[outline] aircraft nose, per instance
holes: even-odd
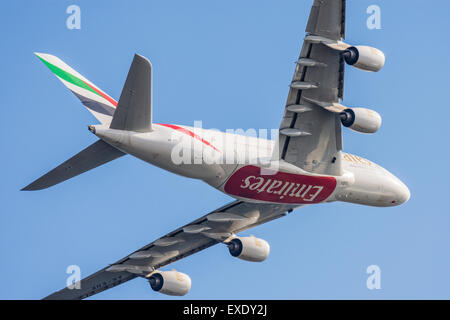
[[[395,191],[394,191],[396,199],[392,202],[395,205],[400,205],[406,202],[410,199],[410,192],[407,186],[397,178],[396,177],[395,186]]]
[[[402,183],[402,185],[398,193],[398,199],[399,204],[402,204],[406,202],[410,199],[410,191],[407,186]]]

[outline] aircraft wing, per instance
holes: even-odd
[[[283,216],[292,211],[296,207],[285,205],[260,204],[235,201],[211,212],[196,220],[156,240],[109,266],[81,280],[79,289],[73,289],[65,288],[46,297],[44,299],[62,300],[71,299],[83,299],[113,287],[137,277],[145,277],[155,270],[200,251],[225,240],[234,234]]]
[[[342,45],[341,39],[345,37],[345,0],[315,0],[312,7],[306,30],[306,35],[290,86],[286,107],[280,128],[278,157],[307,171],[321,174],[336,175],[341,175],[340,154],[342,148],[341,125],[339,113],[331,112],[326,108],[338,105],[339,99],[343,99],[345,61],[340,51],[331,48],[322,42],[326,41],[337,46]]]

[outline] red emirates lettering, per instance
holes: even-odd
[[[229,178],[224,187],[226,193],[234,196],[267,202],[281,203],[302,204],[323,202],[332,194],[336,187],[336,180],[334,177],[312,176],[280,172],[270,175],[261,175],[261,168],[249,165],[240,169]]]

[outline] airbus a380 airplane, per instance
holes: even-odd
[[[39,190],[52,186],[124,155],[129,154],[176,174],[202,180],[236,200],[158,239],[111,265],[82,280],[80,289],[65,288],[46,297],[48,299],[83,299],[137,277],[147,278],[153,290],[170,295],[184,295],[190,290],[191,280],[188,275],[177,271],[163,271],[159,269],[174,262],[218,243],[226,244],[232,256],[250,261],[262,261],[267,258],[270,248],[266,241],[255,237],[239,237],[238,233],[255,226],[282,217],[295,209],[308,204],[340,201],[383,207],[400,205],[409,199],[410,193],[407,187],[390,172],[370,161],[354,155],[342,153],[341,125],[362,133],[375,133],[381,125],[381,117],[377,112],[363,108],[349,108],[342,105],[345,63],[366,71],[377,72],[384,66],[385,56],[380,50],[365,46],[352,46],[342,41],[345,36],[345,0],[315,0],[309,18],[304,41],[291,84],[278,136],[275,142],[228,133],[221,133],[181,125],[152,123],[152,67],[147,59],[139,55],[135,55],[118,103],[58,58],[48,54],[36,53],[40,60],[74,93],[101,124],[89,126],[89,130],[100,139],[22,190]],[[242,161],[229,161],[230,149],[233,156],[238,155]]]

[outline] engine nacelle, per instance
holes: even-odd
[[[353,46],[346,49],[343,55],[346,63],[352,66],[365,71],[376,72],[382,69],[385,63],[385,56],[383,52],[378,49],[372,47],[366,46]]]
[[[227,245],[229,249],[230,254],[235,257],[239,258],[243,260],[255,262],[260,262],[266,259],[270,252],[270,247],[267,241],[251,236],[249,237],[237,237],[228,242]]]
[[[165,294],[175,296],[182,296],[186,295],[189,291],[191,287],[191,280],[189,276],[183,273],[174,270],[172,271],[157,271],[151,275],[148,279],[150,285],[153,290]]]
[[[355,131],[363,133],[375,133],[380,128],[382,121],[381,116],[375,111],[369,109],[363,108],[348,108],[341,112],[340,115],[341,121],[344,126],[349,128]]]

